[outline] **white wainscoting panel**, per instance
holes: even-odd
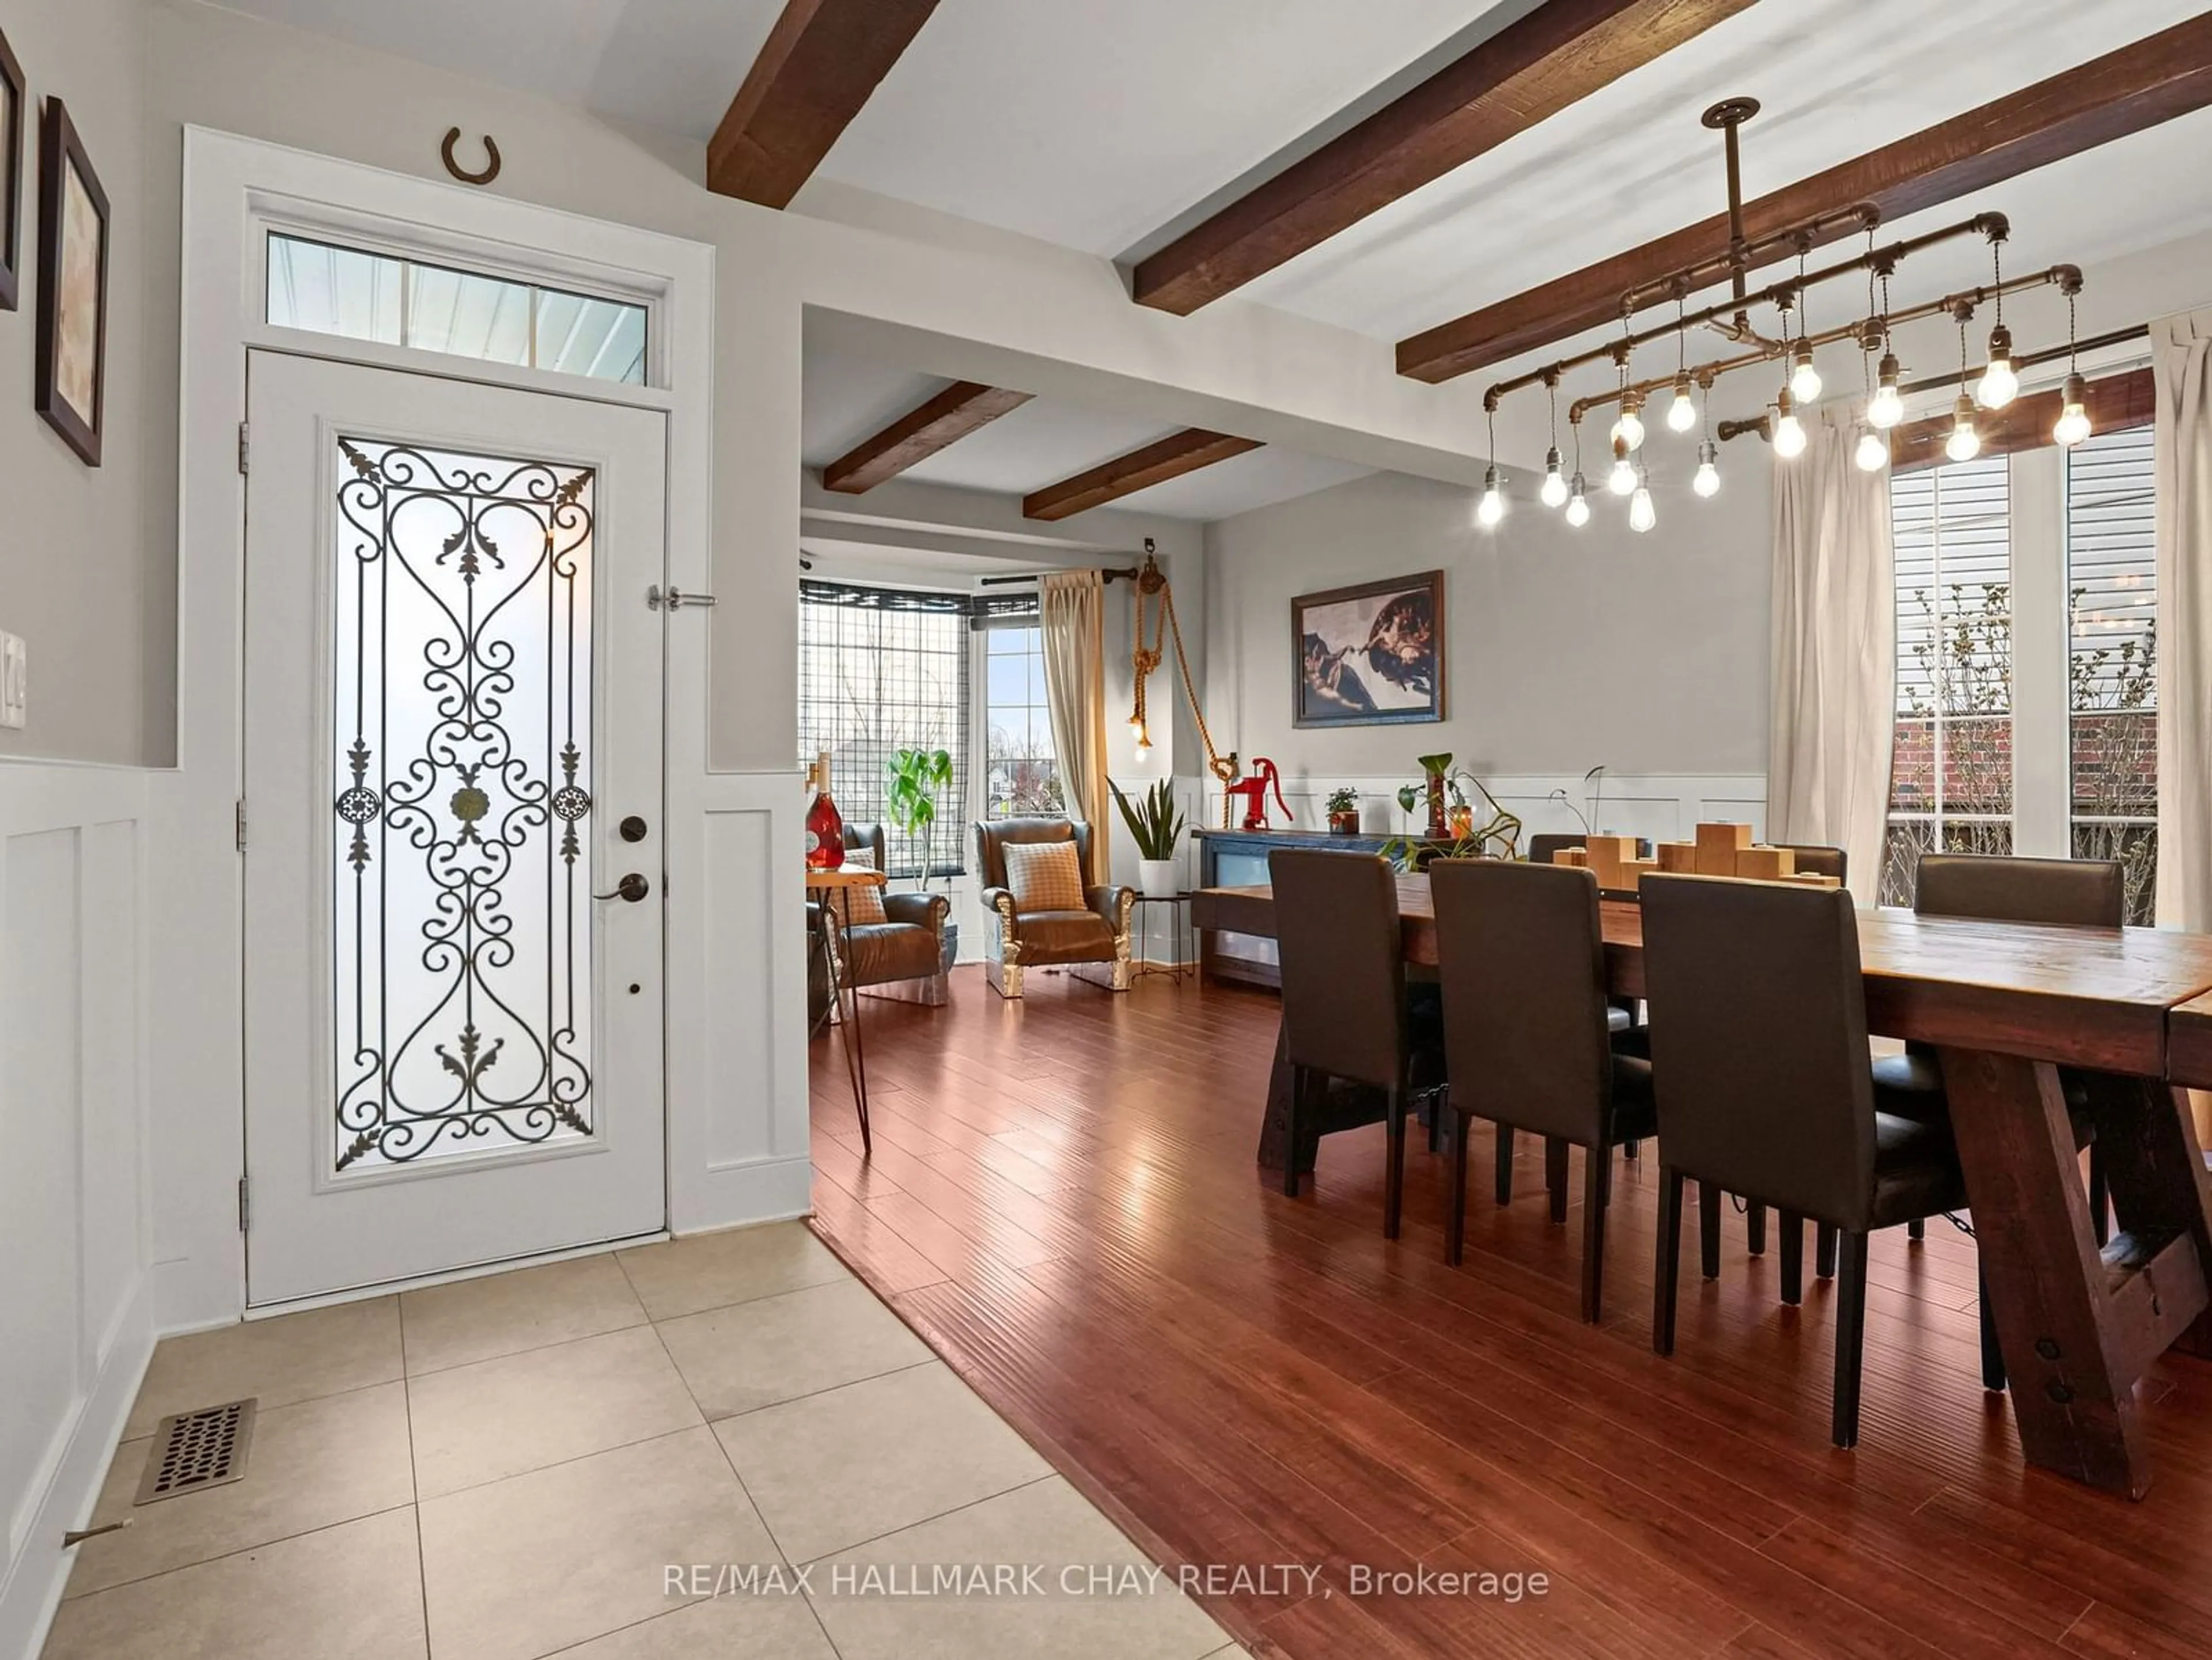
[[[808,800],[796,769],[768,772],[702,774],[671,787],[667,1002],[671,1229],[681,1233],[806,1214],[811,1205],[805,998],[804,818]]]
[[[69,1571],[60,1535],[88,1517],[150,1353],[143,1029],[145,962],[143,775],[120,769],[0,763],[0,1263],[6,1264],[5,1293],[0,1293],[0,1518],[6,1557],[0,1567],[0,1657],[35,1655]]]

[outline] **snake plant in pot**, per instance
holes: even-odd
[[[1185,824],[1167,780],[1158,781],[1134,801],[1109,780],[1109,787],[1140,855],[1140,888],[1147,897],[1172,897],[1178,891],[1175,854]]]

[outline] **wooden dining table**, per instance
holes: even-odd
[[[2139,1499],[2152,1481],[2150,1444],[2136,1384],[2169,1347],[2211,1357],[2212,1189],[2183,1085],[2212,1086],[2212,937],[2157,929],[2060,927],[1929,916],[1882,908],[1857,913],[1868,1023],[1872,1033],[1932,1044],[1939,1052],[1990,1308],[2006,1362],[2020,1434],[2029,1462],[2099,1488]],[[1310,1165],[1319,1135],[1378,1112],[1355,1095],[1340,1096],[1300,1147],[1289,1147],[1289,1070],[1279,1040],[1260,1140],[1260,1164],[1278,1170],[1286,1156]],[[2085,1071],[2117,1228],[2108,1244],[2098,1246],[2058,1067]],[[1609,990],[1626,998],[1644,995],[1641,910],[1632,900],[1606,899],[1600,908]],[[1194,925],[1270,939],[1275,934],[1272,891],[1261,886],[1200,890],[1193,897]],[[1435,921],[1426,877],[1401,876],[1397,889],[1407,958],[1415,965],[1437,963]]]

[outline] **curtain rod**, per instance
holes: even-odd
[[[2069,344],[2020,355],[2014,359],[2015,368],[2063,359],[2078,351],[2093,351],[2149,337],[2148,323],[2113,331]],[[1898,389],[1901,396],[1960,383],[1984,372],[1978,369],[1962,374],[1956,372],[1902,383]]]
[[[991,587],[1023,584],[1038,582],[1044,573],[1033,573],[1026,575],[984,577],[979,580],[979,587]],[[1104,581],[1109,584],[1116,579],[1133,581],[1139,575],[1138,568],[1106,568],[1102,573]]]
[[[2146,322],[2068,344],[2017,356],[2013,360],[2016,368],[2026,368],[2148,337],[2150,329]],[[1897,390],[1903,396],[1966,383],[1984,373],[1985,367],[1954,371],[1901,384]],[[1756,418],[1723,420],[1715,429],[1722,442],[1751,434],[1766,434],[1770,417],[1765,413]]]

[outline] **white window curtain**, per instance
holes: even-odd
[[[1043,653],[1051,725],[1065,800],[1071,816],[1086,822],[1091,830],[1089,883],[1103,884],[1110,879],[1110,835],[1104,687],[1103,583],[1102,573],[1094,569],[1044,575],[1039,581]]]
[[[2198,930],[2212,929],[2212,773],[2205,757],[2212,736],[2212,308],[2175,314],[2151,324],[2154,393],[2155,549],[2158,615],[2157,663],[2158,845],[2156,920],[2161,925]]]
[[[1881,871],[1895,702],[1895,595],[1888,471],[1861,471],[1851,457],[1855,437],[1847,419],[1831,410],[1805,423],[1808,441],[1803,454],[1774,463],[1768,834],[1773,841],[1840,846],[1847,854],[1848,885],[1862,904],[1874,903]]]

